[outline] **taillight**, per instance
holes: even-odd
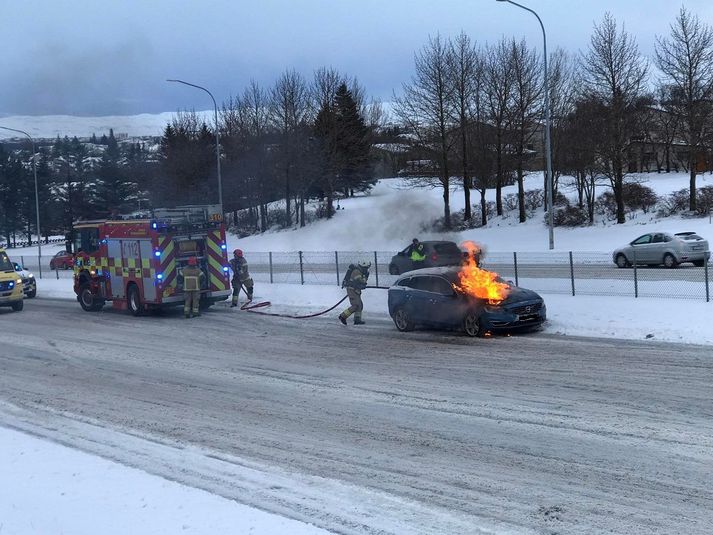
[[[436,261],[438,257],[439,256],[435,253],[433,253],[431,257],[433,261]]]

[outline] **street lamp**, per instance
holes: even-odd
[[[218,189],[220,209],[222,215],[223,211],[222,182],[219,145],[219,129],[217,107],[216,102],[211,92],[207,89],[201,86],[197,85],[177,79],[168,79],[167,82],[172,82],[179,83],[202,90],[209,94],[213,102],[214,108],[215,124],[216,146],[217,175],[218,179]]]
[[[36,210],[36,222],[38,243],[37,241],[38,249],[38,261],[39,277],[42,278],[41,239],[40,218],[37,174],[36,170],[35,147],[34,139],[26,132],[22,130],[0,126],[0,129],[21,133],[30,139],[32,146],[32,158],[34,179]]]
[[[507,2],[531,13],[536,17],[541,27],[543,36],[544,60],[545,124],[545,142],[547,182],[547,202],[548,216],[549,238],[549,250],[554,249],[554,223],[553,204],[554,186],[552,169],[550,131],[551,126],[549,104],[549,89],[547,49],[545,28],[539,16],[534,10],[510,0],[496,0],[499,2]]]

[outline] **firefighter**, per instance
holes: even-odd
[[[412,269],[419,269],[423,267],[426,257],[424,250],[424,245],[420,243],[418,239],[414,238],[411,245],[407,248],[407,255],[411,259],[412,263]]]
[[[254,285],[253,281],[249,274],[247,262],[241,249],[235,249],[233,258],[230,262],[231,268],[233,272],[233,276],[231,281],[233,289],[231,308],[238,306],[238,298],[241,287],[243,287],[247,295],[248,301],[252,301]]]
[[[190,257],[188,260],[188,265],[182,269],[183,286],[184,296],[184,317],[188,318],[200,316],[199,308],[200,298],[200,290],[205,280],[205,275],[202,270],[198,267],[198,262],[196,257]]]
[[[347,294],[349,298],[350,306],[339,315],[339,320],[346,326],[348,317],[354,314],[354,325],[362,325],[365,323],[362,318],[363,304],[361,297],[361,291],[366,288],[371,262],[361,261],[356,266],[351,264],[342,282],[342,287],[347,289]]]

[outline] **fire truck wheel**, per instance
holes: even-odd
[[[89,283],[84,283],[80,288],[78,299],[81,307],[86,311],[97,311],[101,309],[103,305],[103,301],[97,299],[91,291]]]
[[[143,306],[141,300],[140,293],[138,287],[134,284],[130,284],[128,288],[127,297],[127,307],[129,311],[132,315],[137,316],[141,315],[143,311]]]

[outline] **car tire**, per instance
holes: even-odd
[[[53,262],[50,262],[49,266],[50,270],[55,270],[55,266]]]
[[[618,268],[626,268],[631,266],[629,265],[631,265],[626,257],[623,253],[621,253],[616,256],[616,258],[615,262]]]
[[[665,267],[670,269],[673,268],[677,267],[678,263],[673,255],[669,253],[666,253],[663,258],[663,263]]]
[[[134,316],[140,316],[143,311],[143,305],[142,305],[140,293],[136,284],[131,283],[128,287],[127,292],[127,310]]]
[[[12,303],[11,307],[13,311],[18,312],[23,310],[24,306],[24,302],[25,301],[22,300]]]
[[[104,303],[102,300],[97,299],[95,295],[91,291],[89,283],[85,283],[80,286],[78,297],[77,298],[83,310],[90,312],[94,312],[99,310],[103,307]]]
[[[474,311],[469,311],[463,320],[463,330],[467,336],[472,337],[481,337],[485,335],[481,327],[480,322],[480,315]]]
[[[36,289],[34,289],[27,293],[26,296],[28,298],[35,298],[36,296]]]
[[[409,317],[405,309],[399,308],[395,310],[392,318],[397,329],[401,332],[408,332],[413,330],[415,326]]]
[[[394,264],[390,264],[389,269],[390,276],[391,275],[399,275],[401,274],[399,268]]]
[[[692,262],[695,267],[704,267],[704,260],[697,260],[699,261],[694,261]]]

